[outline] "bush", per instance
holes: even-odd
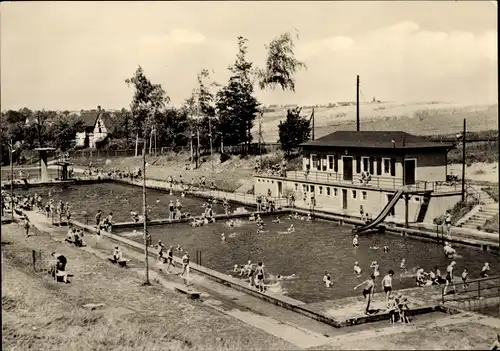
[[[472,200],[459,201],[454,207],[449,210],[451,214],[451,219],[453,225],[455,223],[473,209],[475,206],[479,204],[477,200]],[[444,214],[433,219],[433,223],[439,225],[443,225],[445,218]]]
[[[221,163],[225,162],[231,159],[231,155],[230,155],[226,153],[222,153],[220,156],[220,159]]]
[[[499,159],[498,154],[498,148],[499,146],[498,141],[491,141],[489,142],[481,142],[467,143],[466,148],[466,163],[469,167],[473,163],[480,162],[489,163],[498,162]],[[458,163],[462,163],[462,148],[460,147],[451,150],[448,154],[447,159],[449,164]]]
[[[481,230],[485,231],[489,233],[498,233],[499,231],[499,220],[498,216],[494,216],[490,219],[486,220],[485,224],[481,227],[480,225],[477,229]]]

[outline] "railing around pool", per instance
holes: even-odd
[[[441,292],[442,298],[441,296],[442,303],[454,301],[457,302],[468,300],[479,299],[490,297],[498,297],[500,285],[499,281],[500,277],[498,275],[494,277],[489,277],[466,281],[466,285],[462,282],[456,282],[450,283],[442,288]],[[456,292],[452,295],[445,294],[445,287],[447,292],[454,291]]]
[[[204,187],[184,185],[182,189],[180,183],[172,184],[172,191],[185,191],[186,194],[190,194],[195,196],[199,196],[221,200],[225,199],[229,201],[236,202],[253,206],[257,204],[258,195],[246,193],[230,192],[216,189],[212,189]],[[146,178],[146,187],[150,186],[160,188],[165,190],[169,190],[171,186],[169,182],[161,179],[151,178]],[[288,205],[288,199],[285,197],[267,197],[274,201],[276,208],[282,208]],[[122,181],[128,182],[137,185],[142,185],[143,182],[142,178],[136,178],[132,180],[123,178]]]
[[[369,188],[376,188],[396,190],[405,185],[402,179],[394,177],[387,177],[370,175],[370,180],[363,179],[361,174],[353,174],[350,180],[344,179],[344,174],[332,172],[302,171],[287,171],[285,175],[268,171],[255,172],[255,176],[266,177],[291,181],[313,182],[315,183],[337,185],[351,185]],[[456,192],[461,190],[461,184],[456,182],[434,181],[428,181],[416,180],[414,184],[406,184],[408,191],[422,191],[445,192]]]

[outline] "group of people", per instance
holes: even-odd
[[[158,261],[162,264],[168,266],[164,269],[168,274],[170,267],[175,267],[173,256],[174,250],[180,253],[183,253],[182,259],[182,267],[183,269],[180,275],[189,278],[190,268],[190,259],[189,252],[183,250],[183,248],[179,245],[174,249],[171,244],[165,252],[165,246],[160,239],[155,247],[158,251],[157,256]]]
[[[79,229],[77,229],[70,224],[68,230],[67,235],[65,239],[66,242],[73,244],[77,247],[82,247],[86,246],[86,245],[83,239],[84,234],[83,230]]]
[[[256,198],[257,212],[273,212],[277,210],[276,202],[271,198],[272,194],[271,190],[269,188],[268,191],[268,195],[266,196],[258,195]]]
[[[249,287],[254,287],[261,292],[265,292],[268,287],[264,281],[265,276],[264,265],[261,261],[258,264],[252,263],[250,259],[246,265],[241,265],[235,264],[233,270],[235,272],[239,273],[239,275],[247,277],[249,283]]]
[[[113,214],[111,211],[107,216],[103,218],[103,214],[101,210],[99,209],[95,216],[95,225],[98,230],[105,230],[110,233],[111,233],[113,225]]]

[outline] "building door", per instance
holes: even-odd
[[[346,156],[342,157],[343,165],[343,179],[348,181],[352,181],[353,179],[353,158],[351,157],[344,157]]]
[[[411,185],[415,184],[416,178],[415,174],[416,172],[416,160],[414,159],[405,159],[404,162],[404,184],[407,185]]]
[[[277,182],[278,186],[278,197],[282,197],[282,182],[280,181]]]
[[[342,189],[342,209],[346,210],[348,206],[348,193],[347,189]]]
[[[388,194],[386,195],[387,197],[387,203],[389,203],[390,202],[392,198],[395,194]],[[395,205],[390,211],[388,215],[391,216],[395,216]]]

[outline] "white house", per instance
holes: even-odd
[[[106,140],[108,136],[108,130],[105,123],[106,117],[109,113],[102,109],[100,105],[97,110],[86,111],[82,111],[80,115],[84,122],[85,128],[84,132],[77,133],[76,138],[76,147],[85,147],[96,148],[98,144]]]

